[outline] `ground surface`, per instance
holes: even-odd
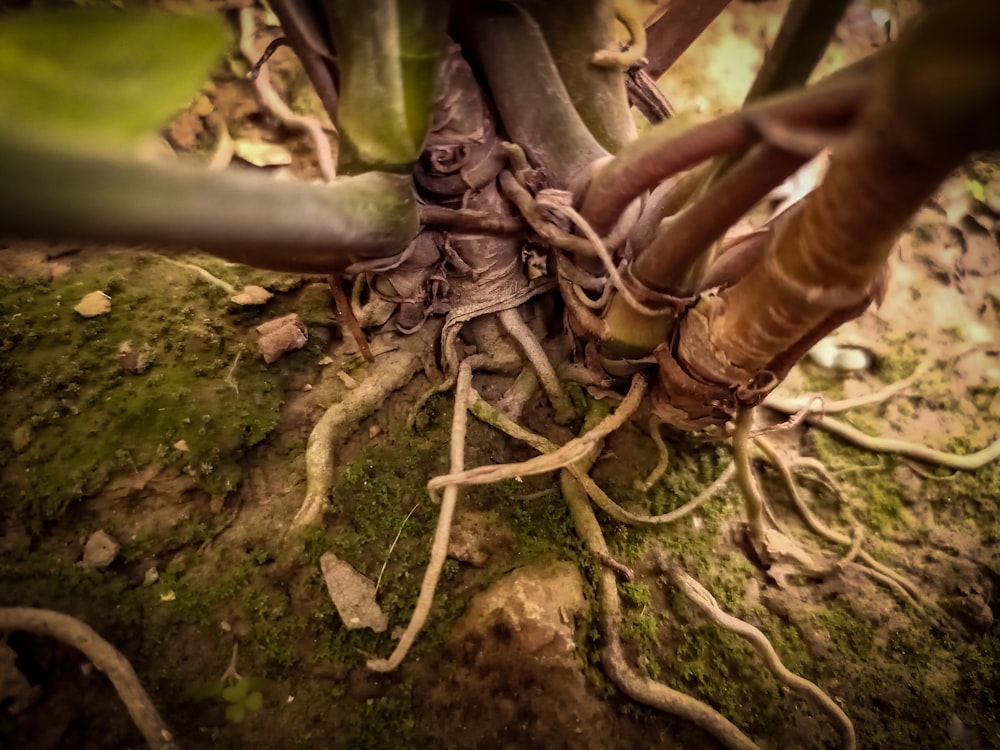
[[[628,701],[599,671],[592,575],[552,474],[470,490],[462,496],[455,543],[429,623],[400,671],[383,677],[364,669],[366,658],[387,655],[414,605],[437,513],[423,485],[447,466],[451,396],[432,398],[411,433],[405,415],[431,381],[420,374],[362,426],[340,453],[331,507],[300,553],[289,560],[282,534],[305,494],[304,448],[312,425],[348,388],[338,371],[358,380],[379,376],[343,340],[324,280],[263,273],[192,255],[171,259],[199,266],[236,287],[259,283],[277,295],[263,307],[240,307],[195,271],[140,248],[102,249],[19,244],[0,251],[0,497],[0,605],[44,606],[80,616],[128,655],[183,747],[320,748],[713,747],[702,732]],[[861,747],[1000,747],[997,602],[1000,573],[997,466],[958,474],[850,448],[814,429],[799,427],[774,436],[782,451],[821,458],[845,486],[843,500],[817,484],[805,486],[816,513],[849,534],[845,504],[864,525],[866,550],[905,575],[947,612],[947,620],[934,622],[852,567],[818,582],[792,577],[779,586],[749,559],[739,543],[740,502],[731,488],[674,526],[642,532],[602,519],[614,555],[637,570],[636,581],[623,586],[627,655],[642,671],[713,704],[764,747],[836,747],[836,735],[823,715],[776,683],[746,644],[709,623],[653,570],[654,552],[664,552],[708,587],[724,607],[763,629],[788,667],[823,686],[855,721]],[[996,218],[976,196],[997,180],[984,162],[952,179],[900,244],[886,302],[837,334],[839,342],[868,348],[875,359],[869,369],[839,376],[808,361],[795,370],[782,390],[849,397],[871,392],[927,363],[927,373],[893,400],[848,413],[857,427],[963,453],[980,449],[999,433],[1000,267]],[[142,744],[109,685],[71,649],[17,633],[8,642],[33,691],[15,679],[0,719],[0,746],[126,748]],[[679,506],[715,478],[729,460],[727,447],[667,431],[671,469],[646,495],[632,487],[657,461],[642,418],[611,437],[592,475],[619,503],[658,514]],[[682,60],[663,84],[675,105],[703,116],[739,103],[718,81],[737,81],[758,62],[762,29],[774,29],[773,4],[739,4],[715,26],[708,45]],[[386,633],[345,629],[326,592],[318,559],[330,550],[379,584],[378,600],[390,619]],[[280,142],[304,158],[309,145],[272,123],[236,77],[220,76],[209,98],[239,138]],[[296,311],[310,329],[307,346],[265,366],[257,353],[256,324]],[[533,452],[472,421],[467,466],[525,459]],[[168,133],[178,151],[210,150],[214,137],[201,116],[186,115]],[[79,565],[87,537],[101,528],[123,545],[114,562],[101,571]],[[773,471],[762,474],[776,516],[792,534],[809,541]],[[111,313],[84,320],[72,307],[92,290],[111,296]],[[524,420],[559,442],[570,438],[540,403]],[[857,17],[847,47],[879,41],[877,31]],[[234,644],[243,693],[222,691]],[[502,393],[505,380],[476,380],[487,399]],[[491,613],[483,592],[504,603],[505,614]],[[309,159],[296,158],[293,169],[310,177]],[[0,689],[15,674],[0,667]]]

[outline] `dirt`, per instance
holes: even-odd
[[[241,308],[197,274],[142,248],[110,249],[18,243],[0,251],[0,379],[5,384],[0,439],[0,604],[48,607],[81,617],[129,658],[182,747],[243,748],[565,748],[716,747],[702,730],[638,704],[621,694],[600,671],[594,564],[582,550],[553,474],[467,490],[457,516],[465,552],[447,562],[429,621],[399,671],[384,676],[365,669],[366,659],[388,655],[413,609],[438,512],[423,486],[447,468],[451,396],[431,397],[412,431],[404,426],[411,407],[440,374],[419,375],[366,420],[337,454],[338,476],[323,523],[292,546],[284,531],[305,495],[305,445],[313,424],[348,391],[340,372],[358,380],[379,375],[338,327],[326,280],[255,271],[196,254],[172,255],[236,285],[261,284],[276,296],[261,308]],[[706,586],[724,608],[765,631],[787,667],[820,685],[853,718],[861,747],[1000,748],[998,593],[998,466],[957,473],[853,448],[802,425],[772,435],[785,455],[817,456],[837,475],[843,497],[816,481],[802,483],[813,511],[846,534],[858,518],[872,556],[911,579],[943,611],[932,618],[850,564],[821,580],[769,578],[743,544],[740,498],[732,487],[670,527],[637,531],[600,516],[613,555],[636,572],[622,587],[626,656],[645,674],[708,702],[767,749],[837,747],[839,737],[821,711],[774,681],[748,644],[711,624],[659,574],[653,559],[663,553]],[[928,363],[924,376],[884,404],[852,410],[845,418],[862,429],[967,454],[996,439],[999,427],[1000,271],[997,216],[975,197],[973,183],[995,184],[995,167],[984,160],[949,180],[900,241],[886,301],[837,333],[836,340],[871,350],[871,368],[844,374],[804,361],[782,388],[840,398],[870,393]],[[30,686],[0,709],[0,745],[12,747],[131,747],[143,744],[109,683],[76,651],[46,639],[15,632],[7,639]],[[716,478],[730,459],[726,445],[665,430],[671,469],[645,494],[634,489],[658,459],[642,416],[611,437],[592,475],[625,508],[659,514],[680,506]],[[783,4],[735,3],[662,84],[675,106],[702,118],[737,105]],[[552,663],[526,647],[518,626],[502,619],[470,630],[465,619],[478,595],[524,569],[562,564],[583,570],[584,606],[561,619],[577,648],[570,659]],[[307,141],[279,126],[255,104],[250,85],[222,74],[206,94],[237,135],[289,146],[296,176],[316,176]],[[377,598],[390,619],[387,633],[345,629],[325,590],[318,559],[328,550],[380,584]],[[295,311],[310,329],[307,346],[265,366],[256,351],[256,325]],[[533,451],[472,420],[466,454],[468,466],[527,459]],[[775,472],[760,465],[763,486],[785,531],[831,560],[843,553],[817,541],[798,519]],[[882,43],[884,30],[858,5],[825,64],[829,67]],[[235,642],[237,672],[260,688],[261,706],[236,722],[223,689]],[[206,160],[214,142],[206,120],[188,113],[167,133],[174,146]],[[101,528],[123,545],[118,558],[104,571],[79,565],[87,536]],[[109,315],[84,321],[71,311],[78,298],[97,288],[113,297]],[[281,49],[273,68],[292,100],[306,101],[301,74]],[[549,406],[536,399],[523,421],[561,443],[572,433],[551,423]],[[475,382],[493,400],[512,380],[491,374]],[[119,367],[120,345],[127,339],[140,355],[132,367]],[[910,6],[889,3],[892,36]]]

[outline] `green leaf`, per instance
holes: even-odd
[[[227,720],[234,724],[238,724],[242,722],[245,717],[246,711],[242,703],[234,703],[227,706],[226,715]]]
[[[231,703],[242,703],[245,699],[248,693],[249,684],[246,678],[241,678],[237,683],[226,688],[222,692],[222,697],[227,701]]]
[[[247,711],[255,711],[261,709],[263,697],[261,692],[253,692],[248,695],[243,703],[244,706]]]
[[[227,34],[220,18],[184,16],[148,11],[101,9],[63,9],[9,14],[0,20],[0,139],[5,135],[87,150],[108,150],[130,145],[153,132],[192,98],[226,48]]]
[[[985,190],[983,184],[977,180],[969,179],[965,184],[971,195],[977,200],[982,203],[986,202]]]

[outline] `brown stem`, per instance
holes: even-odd
[[[726,6],[730,0],[672,0],[659,14],[648,20],[646,26],[647,47],[646,56],[648,61],[643,70],[656,81],[707,27]]]
[[[367,362],[372,364],[375,360],[365,335],[342,288],[342,277],[338,274],[332,274],[328,281],[338,314],[342,322],[351,333],[362,355]]]
[[[758,144],[731,170],[704,195],[676,216],[637,257],[632,271],[636,279],[652,289],[677,295],[686,294],[699,286],[701,278],[689,278],[689,271],[695,263],[728,228],[769,192],[801,167],[809,159],[765,144]]]
[[[776,119],[791,125],[801,124],[816,127],[840,126],[852,117],[869,86],[868,76],[860,73],[829,80],[807,90],[779,95],[760,102],[744,110],[695,127],[679,134],[669,121],[653,128],[645,135],[622,149],[615,158],[596,170],[582,201],[581,213],[599,234],[606,235],[627,205],[638,196],[675,174],[720,153],[747,148],[759,139],[759,132],[754,122],[759,119]]]

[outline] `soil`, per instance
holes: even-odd
[[[327,280],[252,270],[197,254],[18,242],[0,250],[0,496],[0,605],[47,607],[80,617],[127,656],[183,748],[713,748],[716,741],[695,727],[636,703],[618,691],[600,669],[594,562],[582,550],[553,474],[467,489],[460,500],[453,558],[447,561],[429,621],[399,671],[380,675],[365,668],[367,658],[387,656],[413,611],[437,516],[425,482],[447,470],[452,396],[431,397],[411,430],[405,426],[411,407],[440,376],[431,365],[364,422],[337,453],[338,476],[322,523],[298,538],[285,533],[305,494],[305,446],[313,424],[358,381],[379,376],[337,324]],[[854,448],[803,424],[771,435],[784,455],[817,457],[834,473],[844,492],[805,480],[803,490],[815,513],[846,534],[860,521],[866,551],[916,584],[942,610],[935,618],[850,564],[821,579],[768,576],[743,542],[740,495],[731,487],[676,524],[642,531],[599,516],[614,557],[634,570],[635,579],[622,585],[626,655],[640,672],[708,702],[765,748],[837,747],[837,733],[822,711],[775,681],[749,645],[711,623],[663,578],[655,562],[662,554],[697,578],[725,609],[762,629],[787,667],[824,688],[854,721],[861,748],[1000,748],[1000,682],[998,466],[960,473]],[[889,401],[849,411],[845,419],[863,430],[966,454],[988,445],[1000,432],[1000,259],[997,216],[983,196],[1000,184],[1000,167],[984,159],[949,179],[900,241],[885,302],[834,334],[836,343],[868,352],[868,367],[839,373],[806,359],[786,380],[782,393],[822,392],[829,400],[864,395],[926,367],[917,381]],[[13,632],[14,671],[0,657],[0,746],[122,748],[143,745],[109,682],[75,650],[42,637]],[[734,3],[661,83],[675,107],[702,119],[737,106],[785,3]],[[726,444],[665,430],[670,469],[646,494],[634,488],[658,460],[642,415],[611,436],[591,475],[619,503],[638,512],[664,513],[683,504],[718,476],[730,459]],[[205,93],[236,137],[284,144],[294,156],[290,171],[305,179],[317,176],[308,142],[264,113],[234,60]],[[390,623],[387,631],[348,630],[328,595],[318,559],[329,550],[379,585],[377,598]],[[528,570],[554,570],[567,563],[584,573],[575,603],[549,612],[529,594],[477,619],[475,603]],[[854,6],[821,72],[884,42],[885,30],[862,4]],[[307,345],[266,365],[258,353],[256,326],[294,311],[309,329]],[[821,542],[801,524],[775,471],[759,466],[772,511],[788,534],[831,562],[844,553]],[[525,460],[534,452],[472,419],[465,452],[467,466]],[[166,133],[174,149],[207,160],[215,137],[206,117],[187,112]],[[304,109],[315,107],[287,48],[270,63],[288,98]],[[101,569],[81,565],[86,539],[100,529],[122,545],[113,562]],[[263,306],[240,307],[192,265],[238,288],[259,284],[276,295]],[[528,427],[564,443],[574,432],[553,424],[548,405],[536,399],[523,416]],[[84,319],[72,307],[93,290],[111,297],[109,314]],[[512,379],[490,374],[475,380],[484,397],[495,401]],[[911,5],[884,2],[893,37]],[[576,648],[552,657],[553,633],[568,637]],[[372,349],[392,347],[394,334],[378,333]],[[235,643],[238,678],[226,676]],[[513,621],[502,611],[535,613]]]

